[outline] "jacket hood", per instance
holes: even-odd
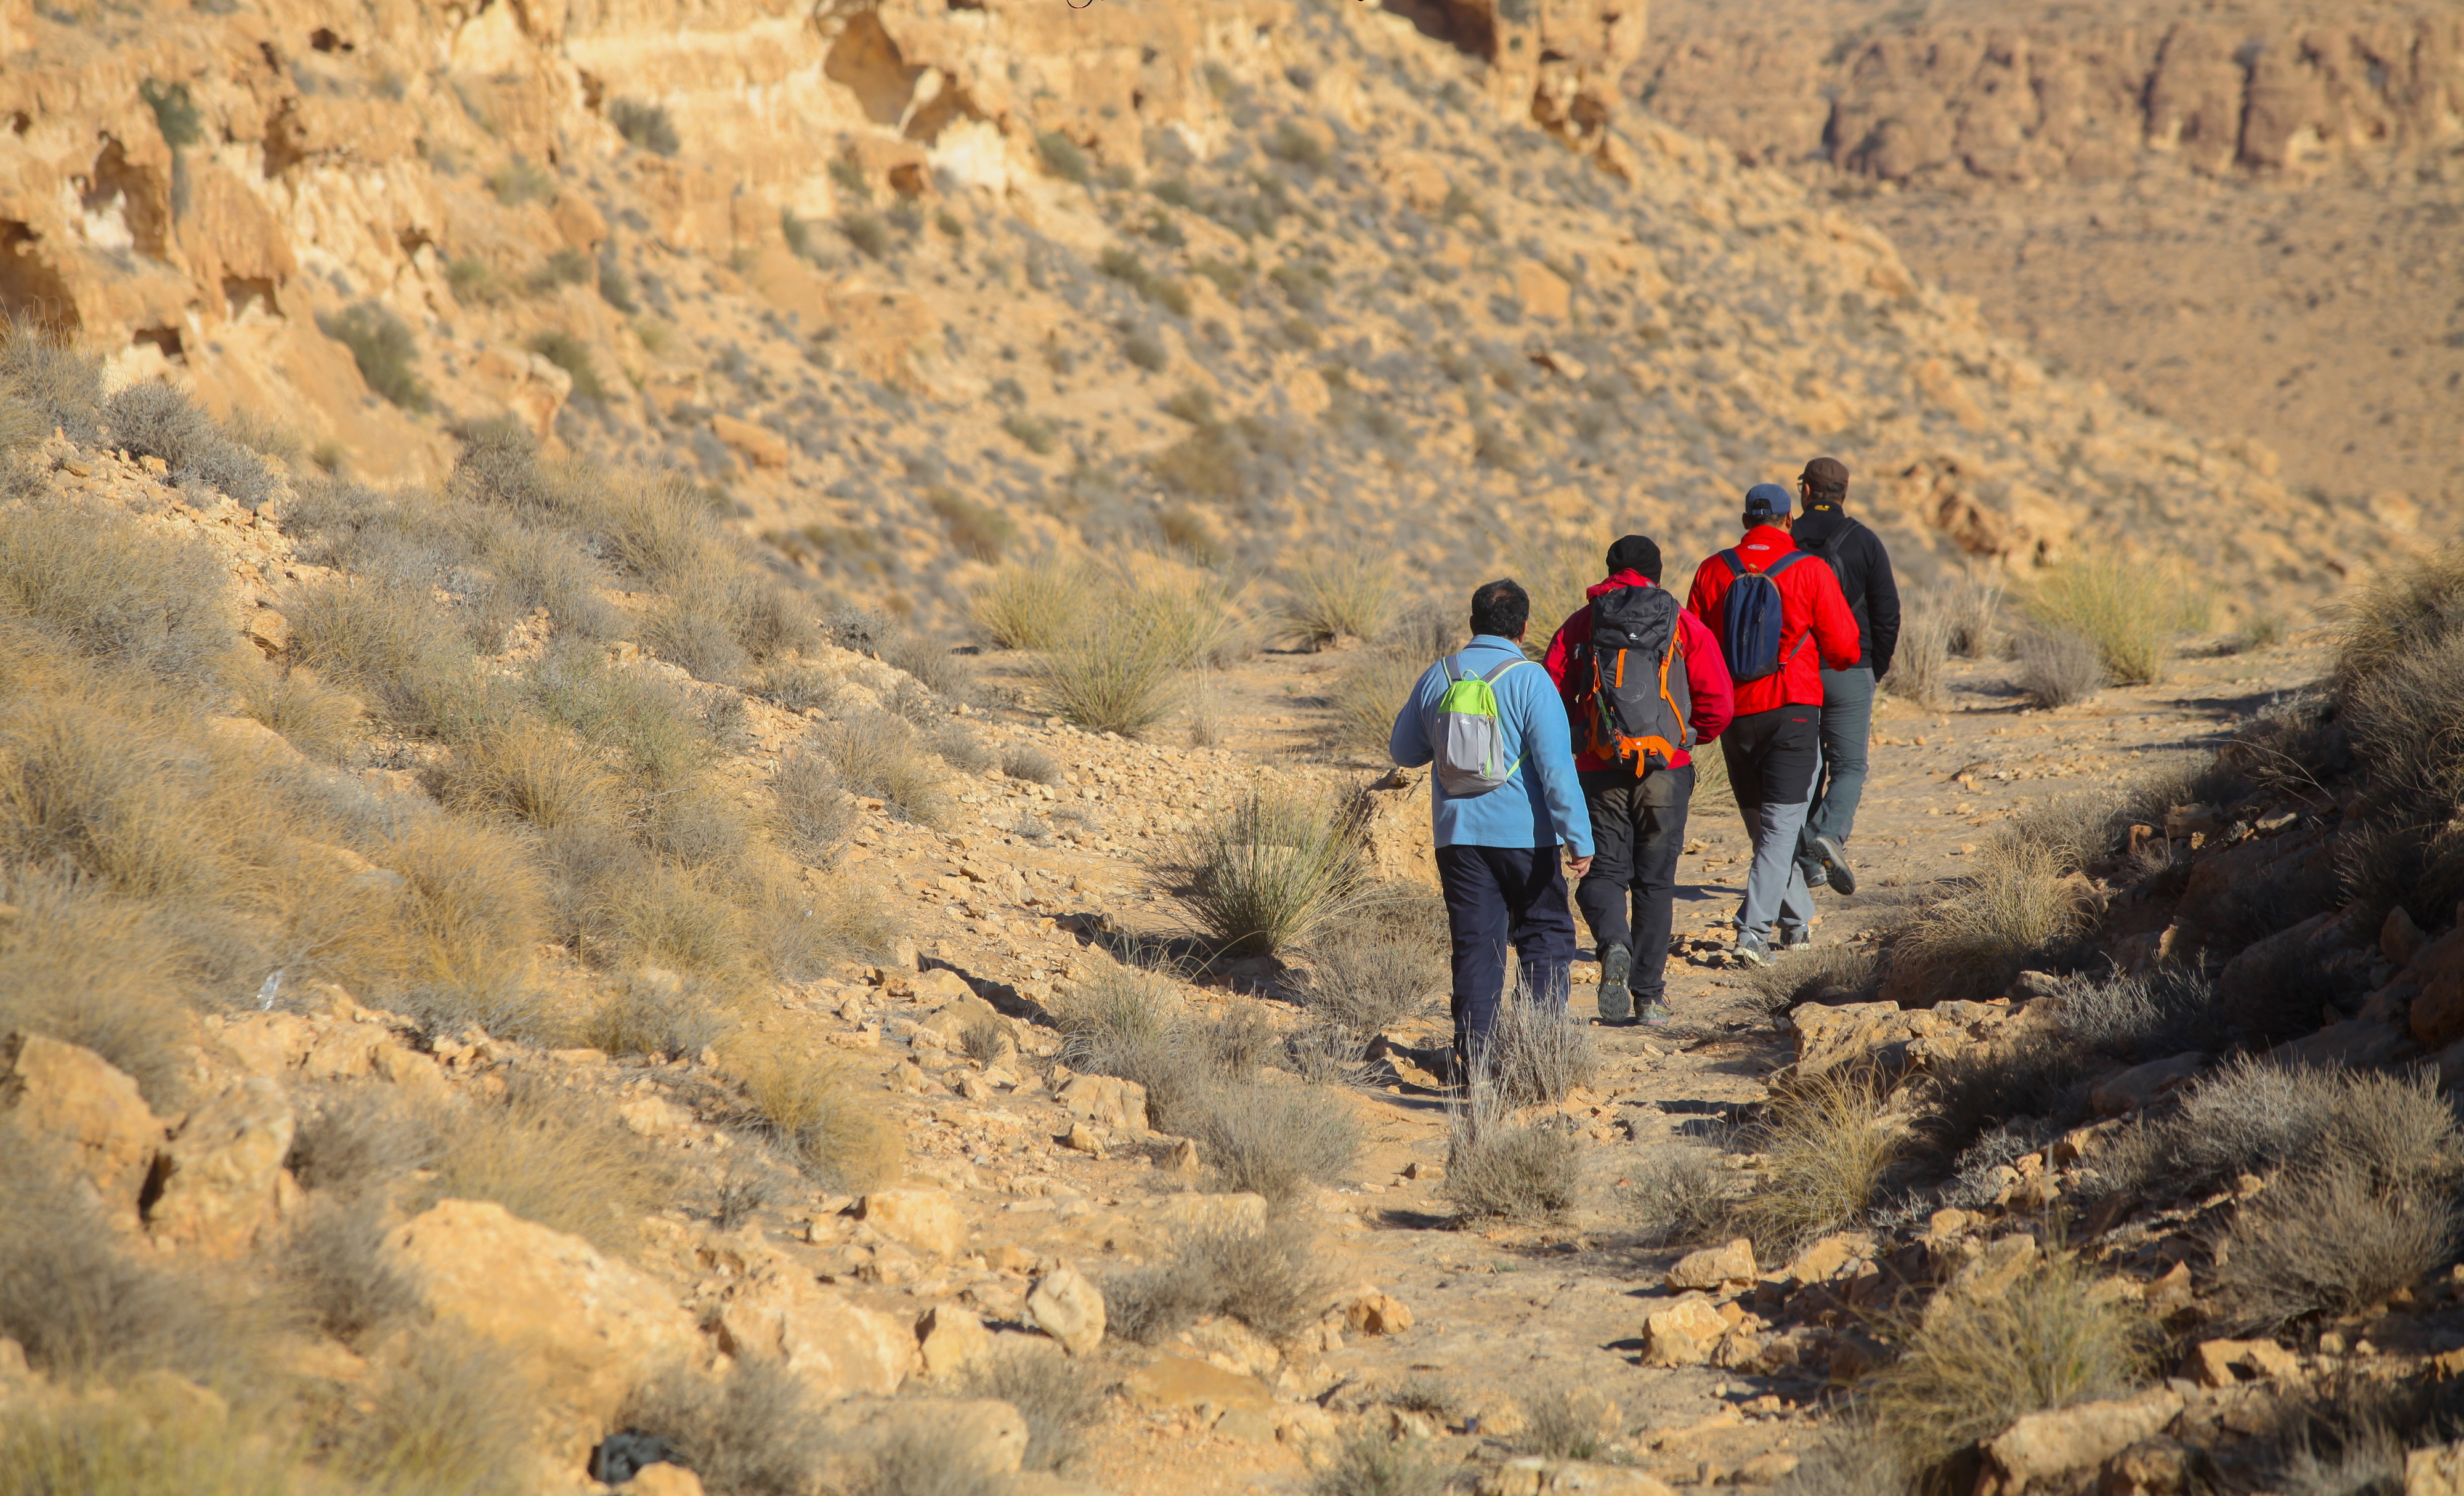
[[[1608,592],[1627,587],[1655,585],[1635,569],[1625,569],[1612,574],[1602,581],[1588,587],[1586,591],[1587,600],[1595,600]]]

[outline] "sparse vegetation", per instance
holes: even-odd
[[[112,437],[133,455],[153,456],[165,463],[175,484],[201,484],[220,491],[236,503],[253,510],[262,505],[273,490],[273,477],[253,451],[236,442],[174,386],[159,384],[136,384],[116,392],[105,402],[104,418]]]
[[[2086,700],[2106,683],[2106,671],[2098,645],[2084,634],[2066,628],[2058,627],[2025,631],[2016,641],[2014,655],[2017,670],[2015,683],[2028,703],[2039,709],[2060,708]]]
[[[417,356],[416,341],[409,327],[389,312],[372,302],[364,302],[335,313],[319,313],[317,325],[328,337],[346,345],[370,390],[397,407],[416,412],[427,412],[431,403],[429,391],[413,366]]]
[[[723,1376],[708,1376],[677,1367],[632,1392],[617,1414],[618,1427],[669,1441],[714,1496],[804,1496],[831,1444],[816,1420],[805,1380],[778,1362],[753,1355],[737,1357]]]
[[[1442,1458],[1409,1440],[1390,1440],[1381,1434],[1364,1429],[1340,1440],[1321,1460],[1309,1482],[1310,1496],[1442,1496],[1449,1487],[1451,1469]]]
[[[1081,1363],[1035,1347],[1011,1347],[984,1358],[970,1370],[963,1386],[968,1396],[997,1399],[1016,1408],[1027,1425],[1028,1440],[1021,1463],[1028,1470],[1050,1470],[1066,1465],[1081,1451],[1086,1431],[1101,1419],[1107,1399],[1101,1382]]]
[[[2013,837],[1998,840],[1982,859],[1983,866],[1953,892],[1930,906],[1900,932],[1890,948],[1894,982],[1904,980],[1936,1001],[1959,998],[1981,1000],[1998,996],[2033,957],[2078,929],[2083,893],[2072,868],[2047,847]]]
[[[1397,890],[1366,898],[1349,916],[1327,925],[1307,943],[1300,999],[1313,1013],[1355,1035],[1375,1035],[1419,1016],[1447,985],[1451,977],[1443,909],[1426,894]]]
[[[619,99],[610,102],[607,111],[608,121],[630,145],[667,157],[674,157],[682,144],[677,131],[665,106],[627,99]]]
[[[1088,579],[1085,564],[1047,554],[1029,561],[1005,564],[974,589],[970,602],[973,617],[992,642],[1007,649],[1047,650],[1063,647],[1089,611],[1099,605],[1095,588]]]
[[[1883,678],[1883,687],[1890,694],[1922,707],[1932,708],[1942,703],[1954,626],[1946,608],[1919,605],[1906,612],[1888,675]]]
[[[893,813],[917,824],[933,825],[946,813],[948,803],[939,767],[911,726],[886,713],[856,713],[840,721],[816,725],[812,745],[834,770],[840,782],[853,794],[879,798]]]
[[[862,1190],[896,1177],[904,1152],[895,1131],[846,1065],[769,1051],[748,1052],[738,1064],[749,1107],[778,1145],[804,1170],[826,1187]]]
[[[612,1255],[628,1255],[640,1248],[638,1219],[666,1198],[672,1167],[599,1105],[573,1091],[526,1077],[509,1086],[500,1099],[466,1101],[438,1120],[440,1143],[431,1177],[421,1186],[422,1208],[439,1199],[492,1199],[517,1216],[583,1238]]]
[[[1470,1101],[1457,1108],[1450,1120],[1450,1145],[1442,1194],[1467,1217],[1529,1221],[1563,1216],[1575,1203],[1579,1172],[1578,1146],[1569,1132],[1542,1123],[1514,1123],[1493,1086],[1475,1086]]]
[[[1167,1261],[1111,1278],[1102,1285],[1112,1331],[1140,1344],[1158,1344],[1205,1315],[1235,1317],[1270,1340],[1290,1342],[1315,1324],[1336,1286],[1316,1253],[1310,1233],[1295,1222],[1275,1222],[1263,1228],[1234,1227],[1192,1230]]]
[[[1817,1237],[1854,1222],[1875,1204],[1885,1172],[1907,1146],[1903,1129],[1889,1115],[1888,1096],[1871,1076],[1835,1070],[1772,1094],[1748,1136],[1765,1159],[1759,1185],[1736,1205],[1740,1228],[1775,1260]]]
[[[2089,555],[2065,562],[2051,573],[2030,603],[2031,611],[2051,630],[2065,630],[2090,641],[2107,676],[2117,685],[2146,685],[2162,677],[2165,635],[2182,623],[2181,581],[2170,568],[2111,555]]]
[[[1341,638],[1373,639],[1382,630],[1395,606],[1397,581],[1383,561],[1346,553],[1324,557],[1293,570],[1286,578],[1288,596],[1285,610],[1291,627],[1305,643],[1318,647]]]
[[[1289,798],[1256,795],[1192,832],[1158,869],[1158,880],[1180,899],[1199,930],[1228,955],[1268,955],[1302,942],[1328,921],[1345,913],[1358,902],[1362,890],[1359,855],[1342,825],[1323,805]]]

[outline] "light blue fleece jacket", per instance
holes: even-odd
[[[1590,824],[1572,752],[1570,729],[1563,703],[1545,668],[1527,661],[1500,674],[1494,684],[1507,759],[1518,761],[1514,778],[1484,796],[1453,798],[1432,778],[1434,845],[1531,848],[1570,843],[1576,857],[1594,853]],[[1435,757],[1431,735],[1438,705],[1451,680],[1447,666],[1483,675],[1507,660],[1526,661],[1520,646],[1499,636],[1479,635],[1460,653],[1431,665],[1399,711],[1390,736],[1390,757],[1403,768],[1429,764]]]

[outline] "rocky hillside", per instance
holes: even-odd
[[[2281,458],[2285,481],[2343,496],[2364,496],[2395,532],[2443,525],[2458,495],[2451,460],[2464,363],[2464,308],[2455,300],[2454,199],[2464,173],[2464,15],[2448,4],[2294,5],[2254,0],[2227,5],[1935,3],[1893,8],[1806,0],[1760,12],[1749,26],[1717,4],[1672,0],[1655,9],[1653,40],[1625,81],[1631,96],[1670,123],[1721,140],[1746,161],[1785,167],[1883,228],[1924,276],[1978,297],[1991,325],[2204,432],[2251,434]]]
[[[0,300],[76,329],[124,379],[174,379],[217,410],[267,410],[316,463],[378,479],[441,474],[455,429],[508,414],[552,444],[691,473],[807,569],[894,611],[955,602],[982,562],[1047,544],[1167,547],[1201,563],[1272,564],[1295,544],[1361,543],[1453,583],[1533,561],[1551,539],[1642,527],[1683,551],[1710,545],[1747,482],[1788,475],[1816,449],[1843,455],[1914,571],[1982,559],[2026,569],[2085,542],[2182,544],[2214,572],[2315,593],[2369,553],[2366,509],[2290,493],[2248,441],[2205,442],[1991,334],[1969,302],[1932,291],[1873,230],[1788,179],[1620,110],[1607,85],[1643,47],[1637,10],[1450,7],[1415,17],[1343,5],[843,5],[812,12],[411,7],[356,23],[297,7],[11,9],[3,21]]]

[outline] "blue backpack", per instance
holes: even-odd
[[[1734,579],[1726,596],[1724,609],[1723,653],[1733,681],[1746,682],[1766,678],[1783,669],[1781,654],[1785,629],[1783,598],[1773,579],[1806,555],[1794,550],[1774,561],[1764,572],[1750,570],[1733,548],[1720,554]],[[1795,652],[1801,651],[1806,641],[1800,637]]]

